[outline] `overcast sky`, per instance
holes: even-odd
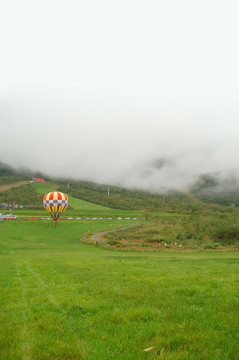
[[[239,134],[239,55],[238,41],[239,27],[238,17],[239,1],[221,0],[170,0],[82,1],[30,0],[15,1],[7,0],[0,5],[0,134],[0,161],[19,167],[26,167],[55,175],[156,190],[162,186],[180,187],[186,185],[199,174],[209,172],[238,170]],[[159,159],[168,159],[164,163]]]

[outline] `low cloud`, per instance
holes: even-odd
[[[184,108],[185,104],[177,104],[171,98],[171,104],[168,108],[164,106],[154,109],[155,103],[144,105],[143,98],[137,103],[120,104],[111,105],[109,109],[105,103],[106,94],[101,100],[101,106],[92,108],[89,98],[87,104],[83,101],[78,102],[77,93],[74,100],[64,97],[64,92],[60,93],[58,99],[54,99],[53,93],[46,96],[38,96],[38,91],[33,90],[23,94],[17,93],[4,101],[1,111],[2,126],[1,153],[1,160],[16,167],[28,167],[36,171],[41,171],[49,175],[86,180],[154,191],[159,191],[163,187],[182,188],[193,182],[201,173],[220,172],[225,173],[232,170],[238,171],[237,155],[239,148],[237,136],[239,128],[235,115],[228,119],[223,118],[228,109],[218,102],[208,109],[205,104],[201,104],[205,114],[199,114],[193,109]],[[220,106],[221,112],[217,114]]]
[[[132,1],[122,2],[120,6],[108,1],[88,3],[73,2],[67,8],[55,0],[48,2],[43,1],[40,8],[27,0],[17,4],[15,10],[6,2],[5,16],[2,23],[5,35],[1,50],[6,56],[2,58],[3,64],[0,70],[0,117],[1,123],[0,160],[15,167],[26,167],[54,176],[68,177],[159,192],[163,187],[184,188],[204,173],[218,172],[225,174],[238,172],[239,128],[238,88],[239,76],[238,68],[239,54],[236,45],[239,24],[236,17],[238,4],[233,2],[232,6],[214,1],[196,4],[185,1],[168,3],[149,1],[145,6],[140,2]]]

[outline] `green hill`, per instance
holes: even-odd
[[[239,207],[239,182],[236,176],[232,174],[221,180],[219,172],[214,174],[208,174],[200,175],[193,185],[191,185],[190,190],[191,192],[204,202],[208,203],[212,203],[229,206],[231,205]]]
[[[181,191],[168,190],[163,194],[155,194],[143,191],[135,190],[83,181],[79,181],[67,179],[51,179],[39,173],[33,173],[28,170],[24,170],[18,171],[0,162],[0,203],[18,204],[28,208],[42,210],[42,198],[48,191],[55,190],[61,191],[67,194],[70,198],[70,205],[69,210],[95,210],[95,212],[102,210],[99,206],[103,206],[105,211],[112,209],[120,211],[140,211],[142,214],[152,212],[183,213],[188,214],[220,212],[236,212],[239,205],[239,188],[236,178],[229,178],[222,183],[217,174],[200,176],[188,191]],[[33,177],[43,177],[47,180],[45,184],[33,183],[27,182]]]

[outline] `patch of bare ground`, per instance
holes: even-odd
[[[8,184],[0,185],[0,192],[2,192],[10,189],[14,187],[20,187],[20,186],[28,184],[30,182],[27,180],[25,181],[21,181]]]

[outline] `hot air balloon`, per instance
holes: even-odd
[[[68,205],[68,199],[66,195],[64,193],[60,192],[50,192],[44,196],[43,203],[44,206],[48,213],[50,213],[56,225],[58,219],[65,210]]]

